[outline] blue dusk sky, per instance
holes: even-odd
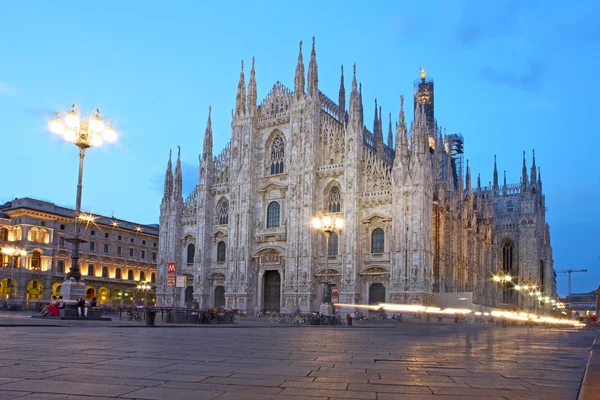
[[[150,1],[50,2],[20,0],[2,3],[0,18],[0,128],[3,165],[0,202],[27,195],[74,207],[78,158],[76,147],[47,132],[46,125],[55,110],[77,103],[86,113],[97,107],[113,119],[121,137],[116,144],[89,150],[85,165],[83,199],[85,210],[143,223],[157,223],[169,148],[182,147],[184,190],[188,194],[197,182],[198,155],[201,151],[209,104],[212,105],[215,154],[223,148],[231,134],[231,120],[242,58],[246,61],[246,84],[251,60],[255,55],[259,102],[277,81],[292,89],[299,41],[304,40],[304,58],[307,68],[311,39],[315,34],[320,90],[337,100],[342,63],[346,70],[346,92],[350,91],[352,64],[356,62],[358,79],[362,82],[366,124],[371,129],[375,97],[383,108],[385,133],[389,114],[397,121],[400,94],[404,94],[411,110],[413,82],[422,66],[435,81],[435,110],[437,122],[450,133],[459,132],[465,137],[465,151],[475,178],[479,172],[484,186],[492,180],[493,154],[497,154],[500,180],[505,169],[509,183],[519,183],[523,149],[530,167],[533,148],[542,173],[556,269],[587,268],[588,274],[573,274],[573,292],[592,291],[600,285],[599,213],[594,211],[593,201],[600,198],[598,151],[597,97],[600,90],[597,73],[600,69],[600,7],[598,1],[477,1],[361,2],[355,1],[251,2]],[[566,275],[559,275],[559,293],[567,294]]]

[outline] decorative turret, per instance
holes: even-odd
[[[203,148],[203,154],[202,159],[212,159],[213,141],[212,132],[211,113],[213,107],[209,106],[209,111],[207,123],[204,137]]]
[[[163,199],[163,203],[169,200],[172,194],[173,190],[173,182],[172,159],[172,151],[170,148],[169,154],[169,158],[166,172],[165,177],[164,190]]]
[[[297,64],[295,73],[294,86],[294,95],[297,100],[301,99],[304,95],[305,81],[305,73],[302,54],[302,41],[300,41],[299,46],[299,51]]]
[[[373,124],[373,132],[375,136],[376,137],[377,137],[378,131],[378,108],[377,99],[375,99],[374,119]]]
[[[361,107],[360,101],[360,96],[358,90],[358,86],[356,78],[356,64],[354,64],[353,69],[352,90],[350,96],[350,106],[349,110],[350,118],[360,121]]]
[[[393,148],[393,137],[392,126],[392,122],[391,111],[389,114],[388,137],[387,140],[388,147]]]
[[[255,75],[255,56],[252,59],[252,64],[250,78],[248,86],[248,95],[247,104],[248,110],[251,115],[256,115],[257,99],[257,87]],[[210,122],[210,115],[209,120]]]
[[[400,104],[399,121],[397,125],[396,134],[396,155],[394,165],[403,164],[401,165],[407,166],[409,161],[408,140],[407,135],[407,127],[405,122],[404,103],[404,97],[402,94],[400,97]]]
[[[241,69],[236,98],[236,111],[235,116],[241,116],[245,113],[246,107],[246,91],[245,87],[244,68],[244,63],[242,59],[241,64]]]
[[[318,79],[318,68],[316,59],[315,42],[315,38],[313,35],[312,40],[312,47],[310,60],[309,64],[308,79],[308,96],[315,100],[319,100]]]
[[[473,199],[473,190],[472,186],[471,173],[469,165],[469,161],[467,158],[466,165],[466,184],[465,182],[466,188],[466,198],[469,199]]]
[[[503,196],[506,196],[507,194],[507,183],[506,174],[506,170],[504,170],[504,178],[502,192]]]
[[[178,146],[178,153],[175,171],[174,176],[174,181],[172,197],[175,199],[182,199],[182,173],[181,169],[180,150],[180,146]]]
[[[428,144],[429,138],[426,118],[423,105],[418,104],[416,108],[415,121],[414,119],[411,135],[412,146],[411,147],[412,151],[412,155],[419,155],[428,153],[429,146]]]
[[[364,125],[364,113],[363,104],[362,87],[362,83],[360,83],[359,86],[359,99],[360,113],[360,117],[361,125],[365,126]]]
[[[522,181],[521,183],[524,187],[527,186],[528,182],[528,178],[526,164],[525,151],[523,151],[523,157],[522,176]]]
[[[494,163],[493,180],[493,184],[492,188],[494,195],[497,195],[499,191],[498,177],[497,164],[496,159],[496,155],[494,155]]]
[[[478,210],[481,210],[482,204],[482,198],[481,179],[480,175],[479,173],[477,179],[477,183],[476,200],[475,205]]]
[[[537,170],[535,158],[535,151],[533,148],[532,153],[532,163],[530,175],[530,179],[532,184],[535,184],[537,180],[536,174]]]
[[[384,148],[383,136],[382,131],[382,123],[381,112],[382,114],[381,106],[379,106],[379,117],[377,117],[377,109],[375,110],[376,118],[377,123],[376,121],[375,139],[376,143],[375,142],[377,153],[381,156],[383,156]]]
[[[345,94],[344,81],[344,77],[343,64],[341,67],[341,77],[339,93],[338,104],[341,111],[340,120],[340,121],[344,121],[345,105]]]

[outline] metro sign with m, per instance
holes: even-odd
[[[175,274],[176,272],[176,263],[168,263],[168,274]]]

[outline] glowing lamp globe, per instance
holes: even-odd
[[[343,219],[339,218],[337,220],[336,218],[335,224],[337,229],[342,229],[344,227],[344,223]]]
[[[101,136],[96,134],[92,136],[91,143],[94,146],[99,146],[103,144],[103,140]]]
[[[101,118],[100,118],[96,116],[92,116],[89,120],[89,125],[90,129],[96,132],[101,133],[104,131],[104,123]]]
[[[324,216],[323,219],[323,225],[328,227],[331,226],[331,217],[327,216]]]
[[[107,126],[102,133],[103,139],[110,143],[115,142],[117,139],[117,134],[115,129],[111,126]]]
[[[63,122],[59,119],[57,118],[53,118],[49,123],[49,131],[55,134],[60,135],[64,132],[65,127]]]
[[[63,135],[64,139],[70,142],[74,142],[76,139],[76,134],[74,130],[70,129],[69,129],[65,131]]]
[[[321,220],[318,218],[316,217],[312,219],[312,224],[314,228],[319,229],[321,228]]]
[[[79,125],[80,120],[78,115],[74,112],[67,112],[67,114],[64,119],[67,126],[71,127],[75,127]]]

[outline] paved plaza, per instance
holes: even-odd
[[[119,322],[100,323],[35,321],[37,325],[23,326],[32,319],[0,318],[0,399],[98,399],[111,398],[134,399],[313,399],[463,399],[469,396],[474,399],[577,399],[596,331],[515,327],[502,328],[477,325],[427,324],[420,323],[366,324],[354,327],[291,326],[246,324],[223,326],[163,327],[148,328]]]

